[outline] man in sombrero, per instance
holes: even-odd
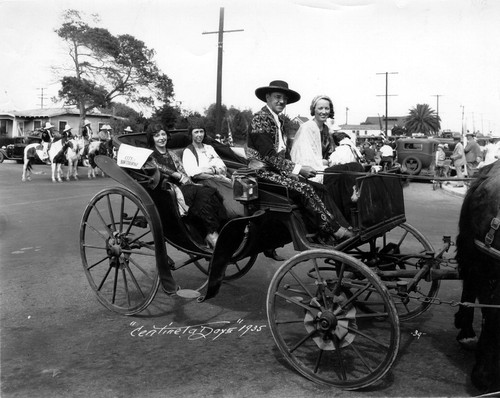
[[[319,227],[321,233],[331,236],[338,241],[353,236],[352,231],[348,229],[349,225],[323,186],[304,180],[316,176],[316,170],[310,166],[296,164],[290,160],[289,152],[286,143],[283,119],[279,116],[287,104],[291,104],[300,100],[300,94],[290,89],[285,81],[275,80],[267,86],[256,88],[255,95],[267,104],[253,116],[247,138],[246,155],[250,162],[249,166],[256,169],[259,178],[279,184],[287,187],[295,200],[302,204],[308,216],[308,221]],[[304,177],[302,182],[298,176]]]

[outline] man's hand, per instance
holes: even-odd
[[[302,167],[299,173],[301,176],[307,179],[310,178],[315,177],[317,173],[315,169],[309,166],[302,166]]]

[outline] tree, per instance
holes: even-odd
[[[55,31],[67,44],[70,57],[72,61],[71,74],[60,79],[62,87],[59,91],[60,98],[64,100],[66,105],[76,105],[79,109],[82,122],[88,111],[96,107],[108,107],[111,102],[120,97],[126,98],[127,103],[131,102],[149,108],[158,103],[168,104],[173,98],[173,84],[170,78],[161,72],[154,61],[155,50],[147,48],[143,42],[128,34],[114,36],[106,29],[91,26],[83,20],[80,12],[75,10],[66,10],[63,14],[63,25]],[[98,16],[93,14],[93,23],[99,22]]]
[[[441,119],[436,113],[428,104],[417,104],[415,108],[410,109],[409,114],[405,119],[404,127],[405,127],[409,135],[416,133],[422,133],[428,136],[430,133],[435,134],[440,130],[440,123]]]

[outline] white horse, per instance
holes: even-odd
[[[63,177],[62,166],[65,160],[66,156],[66,152],[70,145],[67,135],[64,132],[62,138],[52,143],[49,149],[49,156],[51,161],[52,177],[52,182],[63,182]]]
[[[94,178],[98,175],[99,169],[95,161],[95,156],[100,155],[104,155],[112,157],[112,154],[110,148],[110,140],[103,141],[105,140],[99,140],[95,141],[90,142],[86,151],[87,152],[88,166],[88,179]],[[101,170],[102,177],[105,177],[104,173]]]
[[[36,143],[32,143],[25,147],[23,156],[24,162],[23,167],[22,182],[31,181],[32,167],[33,169],[32,163],[37,159],[44,161],[48,161],[48,155],[42,144]]]
[[[68,163],[68,167],[67,172],[66,179],[68,182],[72,176],[74,180],[78,180],[78,163],[82,156],[85,145],[85,142],[83,136],[75,136],[69,141],[69,145],[66,154],[66,159]]]

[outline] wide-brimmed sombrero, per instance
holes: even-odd
[[[287,81],[276,80],[269,83],[269,86],[261,87],[256,89],[255,93],[258,98],[266,103],[266,94],[273,92],[281,92],[287,95],[288,99],[287,103],[290,104],[294,103],[300,100],[301,97],[300,94],[293,90],[289,89]]]

